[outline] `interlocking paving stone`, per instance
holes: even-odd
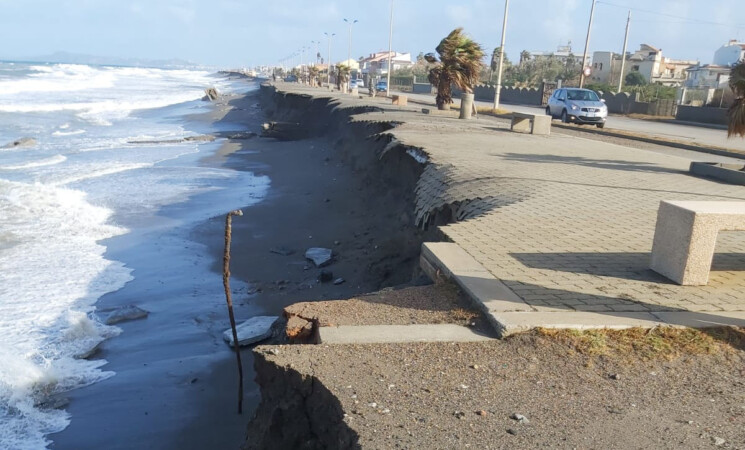
[[[525,302],[540,311],[602,311],[641,314],[645,311],[700,311],[705,318],[710,311],[745,312],[745,232],[720,232],[708,285],[699,287],[679,286],[649,269],[649,260],[659,201],[669,200],[745,201],[745,187],[726,184],[688,175],[689,159],[559,134],[546,137],[508,132],[509,123],[489,118],[467,121],[418,113],[381,104],[386,113],[370,112],[354,116],[354,120],[382,120],[401,123],[387,132],[403,145],[421,149],[429,159],[416,188],[416,216],[419,226],[429,226],[440,211],[449,210],[457,221],[439,227],[443,232]],[[348,99],[340,99],[341,104],[360,105]]]

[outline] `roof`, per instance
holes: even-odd
[[[727,72],[731,70],[731,67],[728,66],[712,65],[707,64],[702,66],[693,66],[686,69],[687,71],[691,71],[706,70],[714,72]]]
[[[640,46],[640,50],[642,47],[646,47],[650,49],[651,50],[659,52],[662,50],[657,48],[656,48],[648,44],[643,44]]]

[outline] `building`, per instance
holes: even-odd
[[[663,57],[662,50],[643,43],[635,53],[626,53],[623,77],[632,71],[639,72],[648,83],[658,83],[669,86],[678,86],[684,83],[687,77],[687,69],[699,62],[695,60],[679,60]],[[591,81],[597,83],[617,84],[621,75],[622,54],[604,51],[603,52],[593,52]]]
[[[382,52],[377,52],[359,61],[359,66],[363,74],[375,74],[384,75],[388,73],[388,64],[389,52],[386,51]],[[415,64],[412,61],[410,53],[400,53],[395,51],[390,53],[391,57],[391,63],[393,71],[412,66]]]
[[[354,72],[358,71],[360,69],[360,65],[358,61],[356,61],[353,59],[347,59],[349,60],[344,60],[337,63],[335,64],[338,65],[344,65],[350,68],[351,71]]]
[[[715,51],[712,64],[702,65],[698,64],[687,69],[688,76],[684,87],[691,89],[723,89],[727,88],[731,69],[733,65],[742,60],[745,60],[745,43],[739,42],[735,40],[732,40]]]
[[[687,69],[688,77],[685,83],[685,88],[709,88],[718,89],[727,87],[731,70],[731,66],[711,65],[699,65],[693,66]]]
[[[742,60],[745,60],[745,43],[739,42],[736,40],[730,40],[729,42],[721,47],[714,53],[713,66],[730,66]]]
[[[564,62],[571,58],[577,59],[581,59],[581,55],[578,57],[572,52],[571,41],[567,45],[563,46],[558,46],[556,51],[537,51],[529,52],[530,56],[530,59],[538,60],[543,59],[555,59]],[[521,63],[523,58],[521,56]]]

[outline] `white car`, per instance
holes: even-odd
[[[567,123],[590,124],[595,125],[599,128],[603,128],[606,122],[608,111],[605,101],[600,99],[594,91],[586,89],[572,88],[562,88],[556,90],[549,99],[546,109],[546,114],[553,118],[560,117],[563,123]]]

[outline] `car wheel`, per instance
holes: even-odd
[[[547,106],[546,109],[546,115],[551,116],[553,119],[553,117],[551,113],[550,107]]]
[[[605,124],[606,123],[599,123],[598,125],[597,123],[597,128],[601,129],[604,128]]]
[[[568,119],[567,112],[566,110],[563,110],[561,116],[561,121],[564,123],[568,123]]]

